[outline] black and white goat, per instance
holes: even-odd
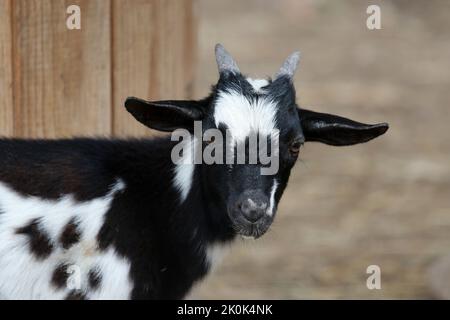
[[[182,128],[193,133],[194,121],[201,121],[203,131],[214,128],[232,135],[226,148],[233,148],[246,143],[251,134],[269,135],[276,129],[278,133],[278,171],[270,175],[262,175],[259,170],[262,164],[197,164],[192,162],[174,163],[170,155],[176,143],[170,137],[136,140],[95,139],[47,140],[0,139],[0,297],[19,299],[177,299],[185,296],[193,284],[208,272],[218,249],[239,235],[257,238],[266,232],[274,219],[277,206],[303,143],[313,141],[339,146],[366,142],[386,132],[388,124],[367,125],[333,115],[318,113],[298,108],[292,79],[299,60],[298,53],[291,54],[273,80],[253,80],[242,75],[233,59],[220,44],[215,52],[221,78],[207,98],[197,101],[167,101],[149,102],[134,98],[126,100],[126,109],[139,121],[151,128],[163,131],[171,131]],[[211,141],[196,141],[185,155],[207,147]]]

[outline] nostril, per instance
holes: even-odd
[[[247,199],[238,204],[238,206],[245,219],[253,223],[259,220],[264,214],[267,207],[267,203],[257,203],[251,199]]]
[[[256,208],[256,207],[252,201],[250,200],[252,199],[248,199],[243,201],[238,204],[238,207],[242,213],[247,214],[248,214]]]
[[[243,202],[238,203],[237,207],[239,211],[243,212],[244,213],[249,211],[249,207],[246,203],[245,201]]]

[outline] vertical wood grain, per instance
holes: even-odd
[[[135,121],[124,109],[123,103],[127,96],[136,96],[141,98],[153,100],[164,99],[183,99],[190,98],[192,91],[194,50],[196,46],[194,35],[195,35],[192,0],[113,0],[113,133],[120,136],[138,136],[151,134],[151,131]]]
[[[12,0],[1,0],[0,5],[0,136],[9,136],[13,134],[13,96],[12,85],[13,81],[12,68],[12,56],[11,58],[12,44],[11,17],[12,13],[11,8]]]
[[[24,137],[61,137],[77,135],[96,135],[109,134],[111,130],[111,103],[110,0],[13,0],[13,14],[14,96],[14,135]],[[82,30],[67,30],[66,25],[66,8],[73,3],[81,7]]]

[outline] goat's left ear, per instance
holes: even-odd
[[[169,132],[181,128],[192,131],[194,126],[194,121],[198,120],[202,120],[204,115],[202,110],[204,106],[202,101],[184,100],[172,100],[152,102],[133,97],[129,97],[125,102],[125,107],[134,117],[137,120],[148,127],[156,130]]]
[[[316,112],[297,108],[299,117],[305,138],[305,141],[315,141],[324,143],[329,145],[340,146],[352,145],[369,141],[385,133],[389,127],[387,123],[383,123],[371,125],[357,122],[352,120],[335,115]]]

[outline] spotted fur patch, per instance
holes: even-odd
[[[63,230],[59,238],[59,240],[63,248],[67,250],[68,249],[75,244],[79,242],[81,235],[81,234],[78,228],[78,224],[75,218],[72,218]]]
[[[61,262],[55,269],[52,275],[52,283],[55,287],[59,289],[63,288],[67,285],[68,275],[69,277],[68,270],[69,265]]]
[[[49,237],[40,225],[39,219],[33,219],[29,224],[16,230],[16,234],[23,235],[27,236],[29,240],[29,248],[32,253],[39,259],[44,259],[48,257],[52,253],[53,249],[53,245]]]

